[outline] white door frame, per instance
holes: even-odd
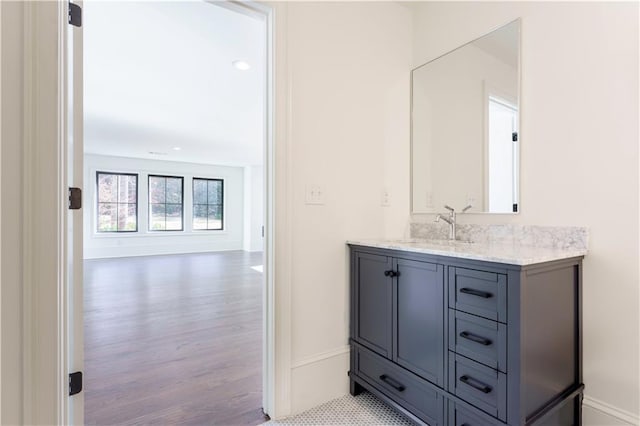
[[[24,217],[23,280],[23,325],[22,329],[23,377],[22,408],[24,424],[68,424],[73,418],[70,412],[73,398],[68,397],[68,351],[69,331],[67,278],[69,271],[66,258],[67,238],[67,171],[70,166],[67,155],[67,39],[69,28],[67,22],[68,4],[66,0],[25,2],[24,28],[25,42],[24,51],[25,91],[24,95],[23,190],[22,208]],[[265,173],[265,245],[270,256],[265,259],[267,282],[265,318],[266,351],[265,410],[273,419],[289,415],[291,407],[291,243],[291,217],[292,213],[289,111],[290,71],[287,66],[286,41],[286,3],[233,2],[237,5],[266,14],[268,32],[267,139]]]
[[[274,147],[273,110],[275,105],[273,101],[274,73],[274,11],[272,7],[266,4],[250,0],[239,1],[231,0],[204,0],[217,5],[250,16],[258,16],[265,20],[266,38],[266,67],[265,72],[266,76],[265,119],[265,134],[263,150],[264,154],[263,181],[263,192],[265,198],[263,222],[265,227],[263,261],[264,259],[263,281],[266,285],[263,298],[263,328],[262,391],[262,406],[266,414],[273,415],[275,411],[273,403],[275,391],[274,384],[274,326],[275,322],[274,311],[274,276],[275,264],[273,255],[275,248],[273,235],[274,227],[274,192],[275,166]]]
[[[66,278],[67,268],[65,264],[67,211],[65,200],[67,181],[65,94],[65,65],[66,24],[63,3],[42,1],[24,3],[24,88],[23,192],[22,202],[23,220],[23,239],[22,264],[23,286],[22,375],[23,379],[22,398],[22,424],[60,424],[67,420],[68,383],[67,352],[67,295]]]

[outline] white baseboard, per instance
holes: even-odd
[[[338,398],[348,393],[349,383],[347,374],[349,367],[349,345],[292,362],[291,386],[292,390],[291,415],[295,415],[334,399]]]
[[[84,255],[84,260],[96,259],[146,256],[180,254],[202,253],[206,252],[227,251],[242,250],[242,246],[234,243],[228,244],[220,244],[201,243],[197,244],[184,245],[172,244],[162,244],[138,246],[129,246],[125,245],[118,247],[85,248]]]
[[[344,346],[328,351],[298,360],[293,362],[292,369],[304,366],[310,364],[322,361],[329,358],[347,353],[351,350],[349,344]]]
[[[583,424],[586,426],[608,426],[631,425],[636,426],[640,424],[639,416],[599,400],[590,397],[585,395],[583,401]]]

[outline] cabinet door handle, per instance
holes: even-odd
[[[482,291],[468,288],[462,288],[461,290],[460,288],[460,293],[468,294],[471,295],[483,298],[490,298],[494,295],[491,293]]]
[[[405,390],[405,386],[400,383],[399,382],[384,374],[379,377],[379,378],[386,383],[400,392],[401,392]]]
[[[492,344],[492,340],[467,332],[468,331],[464,331],[459,334],[460,338],[461,337],[474,342],[487,346]]]
[[[388,271],[384,271],[384,275],[388,277],[395,277],[399,275],[399,273],[395,271],[391,270],[386,270]]]
[[[492,387],[472,378],[466,375],[462,375],[459,380],[463,383],[486,394],[490,393],[492,391]]]

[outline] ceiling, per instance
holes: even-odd
[[[85,1],[83,14],[84,50],[84,142],[86,153],[237,166],[261,164],[265,121],[265,22],[204,1],[156,2]],[[244,71],[237,70],[231,63],[237,60],[249,62],[251,69]]]

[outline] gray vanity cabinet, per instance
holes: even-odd
[[[352,322],[355,337],[360,344],[369,349],[439,386],[444,385],[444,287],[443,265],[367,253],[356,253],[354,259],[355,282],[354,295],[356,302],[354,306],[356,320]]]
[[[365,388],[404,413],[418,424],[469,426],[504,425],[580,425],[582,393],[581,257],[577,257],[523,266],[355,245],[351,245],[350,390],[354,396]]]
[[[438,264],[363,252],[355,252],[353,259],[352,318],[351,322],[353,341],[357,341],[360,349],[354,355],[359,373],[385,392],[396,393],[406,401],[408,395],[421,395],[414,410],[420,418],[433,424],[442,424],[444,409],[442,397],[430,388],[428,382],[441,387],[445,385],[444,313],[444,267]]]

